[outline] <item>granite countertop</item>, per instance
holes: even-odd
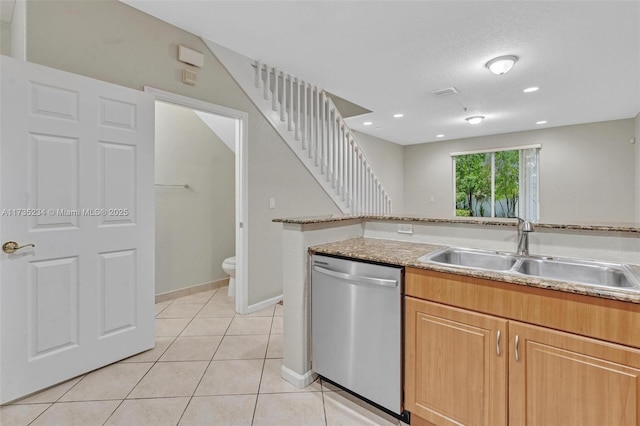
[[[470,224],[488,226],[515,226],[517,222],[513,219],[466,218],[430,218],[417,216],[391,215],[330,215],[309,216],[305,217],[283,218],[272,219],[275,222],[294,224],[314,224],[327,223],[351,220],[377,220],[434,223],[445,223]],[[577,230],[590,231],[623,232],[640,233],[640,224],[619,223],[601,224],[565,224],[543,223],[535,223],[536,228]]]
[[[633,292],[602,287],[596,287],[582,284],[545,279],[529,276],[437,264],[418,261],[419,258],[446,247],[439,245],[367,238],[361,237],[309,247],[309,251],[315,254],[327,254],[368,261],[430,270],[498,281],[527,286],[554,290],[604,298],[633,303],[640,303],[640,292]],[[640,266],[630,265],[633,270],[640,276]]]

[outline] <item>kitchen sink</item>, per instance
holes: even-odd
[[[418,260],[423,261],[427,261],[449,265],[453,265],[474,268],[498,271],[506,271],[511,269],[518,260],[518,256],[496,252],[468,249],[452,248],[448,248],[423,257]]]
[[[570,260],[556,260],[525,258],[515,267],[515,271],[523,274],[537,277],[606,287],[636,289],[640,290],[640,286],[635,278],[629,270],[623,265],[598,262],[589,262]]]
[[[422,257],[418,261],[435,263],[450,266],[495,271],[515,275],[521,275],[553,280],[576,283],[593,286],[614,288],[624,290],[640,291],[640,280],[637,276],[628,266],[621,264],[563,258],[556,258],[532,256],[520,256],[515,254],[492,251],[450,247],[443,249]]]

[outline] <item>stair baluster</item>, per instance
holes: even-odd
[[[259,61],[254,61],[255,72],[254,85],[268,103],[271,110],[277,113],[269,116],[282,124],[282,130],[276,126],[277,131],[290,131],[292,141],[300,142],[291,146],[308,168],[314,175],[313,166],[316,170],[316,177],[324,175],[322,187],[328,192],[344,212],[355,214],[390,214],[392,205],[391,200],[379,178],[375,173],[331,98],[323,91],[311,84]]]

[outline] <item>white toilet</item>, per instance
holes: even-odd
[[[223,271],[230,276],[228,290],[228,297],[235,297],[235,286],[236,264],[236,257],[234,256],[227,258],[223,261],[222,267]]]

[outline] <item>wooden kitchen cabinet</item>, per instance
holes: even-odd
[[[482,425],[541,426],[640,425],[640,353],[637,334],[640,322],[640,305],[547,290],[527,288],[481,279],[407,268],[406,274],[405,321],[405,408],[412,413],[412,424],[423,425]],[[500,330],[500,349],[498,350],[498,332]]]
[[[593,426],[612,425],[640,425],[640,351],[635,349],[531,325],[509,321],[510,344],[513,349],[509,364],[509,424],[513,426],[560,425]],[[515,346],[516,337],[518,341],[517,352]]]
[[[506,320],[407,297],[405,301],[405,370],[405,409],[437,425],[475,425],[498,426],[507,424],[507,343],[503,339],[507,332]]]

